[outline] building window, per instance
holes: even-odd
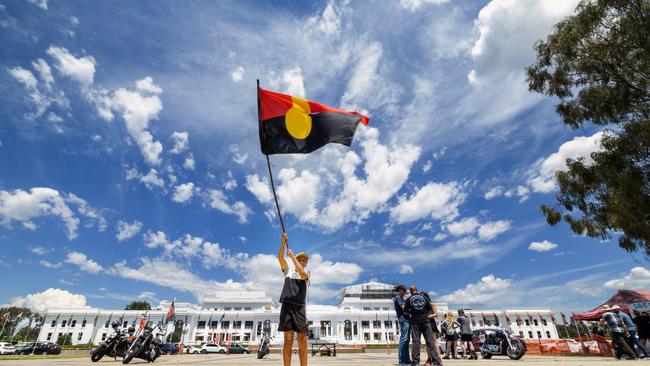
[[[230,307],[224,307],[224,311],[230,311],[233,309]]]
[[[204,339],[204,337],[202,336],[196,336],[196,341],[198,342],[202,342]]]
[[[541,331],[537,331],[537,336],[538,338],[542,338],[542,336]]]
[[[263,326],[263,330],[264,334],[269,335],[271,334],[271,321],[267,319],[267,320],[264,321]]]
[[[107,333],[103,333],[101,339],[103,341],[105,341],[107,336]]]
[[[364,341],[369,341],[370,339],[370,333],[364,333]]]
[[[537,319],[534,319],[533,322],[534,326],[538,326],[539,324]]]
[[[395,340],[395,334],[391,332],[389,333],[388,334],[389,340],[390,342],[394,342]]]
[[[66,319],[65,321],[64,319],[62,322],[62,327],[65,327],[67,323]]]
[[[344,334],[345,340],[352,340],[352,324],[350,320],[345,320],[344,323]]]
[[[254,322],[252,321],[245,321],[244,325],[245,329],[253,329],[253,326]]]
[[[331,329],[331,321],[321,321],[320,334],[321,337],[326,337],[330,335]]]
[[[197,326],[198,329],[205,329],[206,323],[206,321],[198,321]]]
[[[244,307],[244,311],[252,311],[252,307]]]
[[[383,307],[384,312],[385,311],[389,311],[390,309],[387,307]]]
[[[382,340],[381,339],[381,333],[377,332],[373,333],[373,340],[378,341]]]
[[[525,324],[526,326],[530,326],[530,322],[529,319],[525,319]]]
[[[520,337],[524,338],[524,332],[523,331],[519,331],[519,333]]]
[[[216,328],[219,322],[217,321],[211,321],[210,327],[212,328]]]
[[[546,331],[546,337],[550,339],[551,338],[551,334],[550,331]]]
[[[376,320],[374,321],[373,322],[373,328],[376,329],[380,329],[381,327],[381,321]]]
[[[362,329],[369,329],[370,326],[368,325],[370,324],[369,321],[363,321],[361,322],[362,326]]]
[[[533,334],[532,331],[529,331],[528,334],[528,338],[532,339],[533,338]]]
[[[76,326],[77,320],[72,320],[71,324],[70,326],[74,328]]]
[[[53,320],[51,324],[51,327],[56,327],[56,320]]]
[[[127,328],[128,326],[128,321],[124,321],[123,324],[123,328]]]
[[[234,307],[233,311],[234,310],[236,311],[240,311],[243,309],[240,307]]]
[[[47,335],[47,339],[45,340],[50,341],[52,338],[52,333],[48,333]]]
[[[547,326],[547,320],[543,318],[541,320],[542,326]]]
[[[108,328],[109,326],[110,320],[107,320],[105,323],[104,328]]]
[[[228,329],[230,325],[230,322],[228,321],[222,321],[221,326],[222,329]]]
[[[80,341],[82,339],[83,335],[84,334],[80,332],[78,335],[78,336],[77,340]]]
[[[84,318],[84,320],[82,322],[81,326],[82,328],[86,326],[87,322]]]
[[[358,335],[358,322],[354,321],[356,322],[354,322],[353,333],[355,336]]]
[[[233,321],[233,329],[241,329],[242,321]]]

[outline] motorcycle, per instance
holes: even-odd
[[[488,333],[486,339],[481,344],[479,348],[482,358],[489,359],[495,355],[505,355],[514,360],[518,360],[522,358],[527,350],[525,344],[522,339],[512,337],[512,330],[508,329],[500,329]]]
[[[161,346],[163,342],[159,337],[165,333],[159,332],[154,335],[154,330],[157,328],[162,331],[158,325],[151,327],[149,320],[144,327],[131,344],[125,355],[124,355],[122,363],[127,364],[136,357],[143,359],[149,362],[154,362],[162,353]]]
[[[105,356],[116,358],[124,356],[129,346],[128,334],[119,329],[119,323],[113,321],[112,326],[114,333],[109,338],[101,342],[99,346],[91,351],[91,362],[97,362]]]
[[[261,341],[257,351],[257,358],[260,359],[264,358],[264,357],[270,353],[270,343],[272,339],[273,338],[267,335],[264,335]]]

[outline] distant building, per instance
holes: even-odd
[[[219,291],[199,305],[176,302],[175,307],[175,318],[165,326],[164,319],[171,303],[165,300],[152,311],[129,310],[73,309],[51,309],[46,312],[44,322],[39,334],[38,341],[55,341],[60,337],[66,337],[74,344],[98,343],[111,334],[111,322],[118,322],[123,329],[137,325],[143,315],[150,321],[165,329],[168,334],[177,331],[181,333],[181,341],[187,344],[224,341],[228,339],[256,344],[264,333],[272,335],[275,343],[282,343],[282,338],[277,330],[280,308],[262,291]],[[309,339],[324,340],[345,344],[374,344],[395,343],[398,339],[398,325],[395,318],[393,285],[372,282],[345,287],[339,294],[340,305],[336,306],[307,304],[307,314],[309,322]],[[474,328],[483,328],[497,325],[511,327],[515,333],[527,339],[559,339],[549,309],[520,309],[516,310],[469,310],[465,312],[471,317]],[[441,316],[448,311],[447,303],[436,303]]]

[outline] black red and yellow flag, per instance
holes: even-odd
[[[297,97],[267,90],[258,87],[259,121],[259,134],[262,152],[267,155],[293,153],[310,153],[329,143],[339,143],[349,147],[359,122],[368,125],[369,118],[357,112],[346,111]]]

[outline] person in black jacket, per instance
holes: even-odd
[[[430,298],[426,293],[418,292],[416,287],[412,286],[412,294],[407,300],[404,307],[404,311],[410,315],[411,321],[411,334],[412,348],[411,357],[412,365],[419,365],[420,361],[420,355],[421,337],[424,336],[428,352],[431,356],[433,360],[433,365],[442,365],[442,361],[438,352],[433,342],[431,324],[429,320],[429,316],[433,311]]]

